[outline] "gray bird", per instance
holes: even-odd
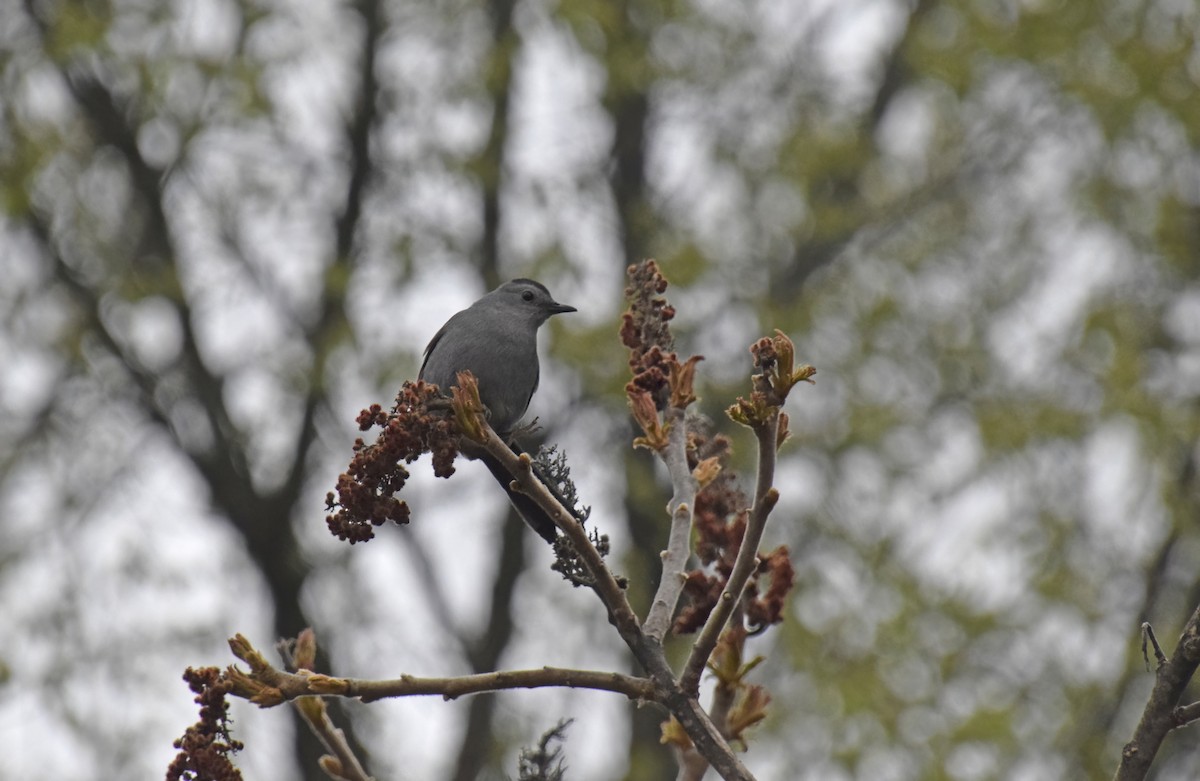
[[[489,424],[501,435],[510,434],[527,410],[531,397],[538,387],[540,370],[537,352],[537,329],[554,314],[578,311],[574,307],[556,302],[544,285],[523,277],[507,282],[451,317],[427,345],[419,378],[437,385],[446,392],[457,382],[455,373],[469,369],[478,381],[481,400],[489,411]],[[485,453],[473,454],[485,463],[527,523],[542,537],[553,544],[557,534],[553,521],[527,496],[509,488],[512,478],[500,463]]]

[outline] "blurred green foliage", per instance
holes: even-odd
[[[308,11],[299,4],[28,3],[0,10],[0,229],[12,264],[37,263],[0,294],[9,365],[47,361],[55,379],[44,400],[10,405],[3,492],[12,506],[22,462],[65,476],[66,453],[101,484],[110,450],[70,444],[115,409],[168,431],[182,452],[222,431],[246,447],[249,484],[274,491],[287,454],[270,415],[205,416],[246,376],[271,387],[285,430],[310,393],[394,382],[395,365],[415,365],[421,343],[381,344],[379,299],[400,300],[423,273],[476,274],[482,252],[477,204],[489,192],[499,200],[501,269],[577,286],[590,320],[553,325],[553,355],[574,374],[577,411],[601,410],[612,423],[594,437],[615,449],[570,455],[608,464],[631,516],[659,517],[666,496],[650,465],[623,449],[625,360],[615,337],[623,265],[653,254],[670,280],[681,351],[705,353],[697,390],[713,419],[746,385],[751,341],[780,327],[820,374],[789,401],[794,439],[784,449],[774,541],[791,545],[799,576],[790,621],[750,645],[768,661],[752,675],[773,693],[772,715],[753,735],[746,761],[766,777],[940,779],[1109,777],[1149,690],[1136,631],[1148,619],[1171,641],[1200,596],[1196,439],[1200,422],[1200,5],[1162,0],[1055,1],[933,0],[888,3],[523,2],[497,39],[489,4],[383,2],[367,193],[351,245],[334,246],[353,152],[345,140],[368,2]],[[171,302],[183,344],[195,336],[198,354],[143,352],[121,319],[155,296]],[[628,779],[663,778],[652,717],[633,729]],[[1158,778],[1195,778],[1200,769],[1192,735],[1167,740]],[[649,543],[626,558],[640,596],[656,560]],[[503,143],[488,144],[487,121],[502,97],[513,105]],[[263,309],[270,324],[223,342],[219,328]],[[731,426],[740,471],[752,473],[750,441]],[[169,242],[149,242],[156,212],[167,222]],[[197,385],[201,364],[217,382]]]

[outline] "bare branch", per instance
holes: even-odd
[[[1147,641],[1152,645],[1158,667],[1165,663],[1167,659],[1156,637],[1150,622],[1143,622],[1141,627],[1142,635],[1142,644],[1141,649],[1146,665],[1147,672],[1150,668],[1149,663],[1149,658],[1147,654]]]
[[[521,688],[563,687],[592,689],[616,692],[638,701],[658,700],[656,685],[648,679],[618,673],[546,667],[538,669],[503,671],[455,677],[422,677],[403,675],[396,679],[374,680],[337,677],[312,673],[306,670],[290,673],[274,668],[241,634],[230,639],[231,651],[251,667],[249,675],[231,667],[228,672],[235,685],[233,693],[263,707],[269,707],[308,696],[336,696],[358,698],[365,702],[394,697],[426,695],[439,695],[448,700],[471,694]]]
[[[1200,663],[1200,608],[1197,608],[1185,626],[1174,652],[1169,659],[1162,659],[1156,669],[1154,685],[1140,721],[1130,742],[1125,745],[1118,768],[1114,777],[1115,781],[1136,781],[1145,778],[1156,755],[1168,732],[1183,724],[1179,720],[1180,713],[1189,716],[1197,710],[1194,704],[1177,709],[1177,704]],[[1156,653],[1161,651],[1155,641]]]
[[[326,702],[320,696],[299,697],[291,702],[295,710],[329,753],[318,757],[317,764],[323,772],[335,781],[373,781],[362,765],[345,733],[335,725],[329,716]],[[287,671],[309,675],[315,668],[317,653],[316,633],[310,627],[303,629],[295,639],[284,639],[277,642],[276,647]],[[271,666],[239,636],[230,641],[235,652],[242,651],[252,659],[252,668],[264,673]],[[224,677],[227,682],[236,682],[240,673],[231,669]]]
[[[1177,727],[1186,726],[1194,721],[1200,719],[1200,702],[1193,702],[1188,705],[1179,707],[1174,710],[1173,715]]]
[[[682,688],[695,696],[704,667],[712,653],[722,630],[739,602],[758,562],[758,549],[767,520],[779,497],[778,492],[773,486],[780,412],[778,408],[772,410],[764,423],[754,428],[758,444],[758,469],[754,504],[734,567],[727,584],[693,646],[680,680]]]
[[[319,685],[323,693],[340,693],[346,696],[359,697],[365,702],[391,697],[421,695],[439,695],[448,700],[471,694],[521,688],[540,688],[553,687],[590,689],[615,692],[637,701],[654,700],[655,686],[649,679],[611,672],[544,667],[537,669],[493,672],[446,678],[423,678],[405,675],[398,679],[374,681],[331,678]],[[339,687],[343,681],[348,688],[340,692],[326,691],[327,687]]]
[[[673,489],[673,495],[667,507],[672,517],[667,550],[662,553],[663,568],[662,575],[643,629],[647,636],[656,642],[661,642],[670,626],[686,578],[685,569],[690,551],[690,534],[698,484],[688,467],[686,450],[687,440],[684,409],[670,407],[667,414],[667,423],[669,430],[667,447],[658,452],[668,469]]]
[[[319,760],[319,764],[323,771],[336,781],[375,781],[364,768],[351,747],[344,732],[333,723],[328,715],[328,710],[323,700],[318,697],[304,697],[294,701],[295,708],[325,748],[330,753]]]

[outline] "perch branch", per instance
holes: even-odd
[[[519,490],[529,496],[546,512],[556,525],[571,541],[593,580],[593,587],[607,609],[614,624],[625,641],[632,649],[643,636],[639,620],[629,603],[623,590],[588,537],[587,531],[534,474],[528,454],[517,454],[508,448],[483,417],[479,416],[483,437],[481,444],[513,476]]]
[[[773,487],[780,410],[774,408],[762,425],[754,427],[758,445],[758,466],[754,505],[751,511],[740,549],[728,582],[693,646],[680,680],[683,689],[695,696],[698,691],[700,677],[725,625],[739,601],[758,563],[758,549],[767,520],[779,497],[778,491]]]

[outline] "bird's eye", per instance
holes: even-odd
[[[522,292],[521,296],[524,301],[529,302],[534,299],[534,292],[527,290]]]

